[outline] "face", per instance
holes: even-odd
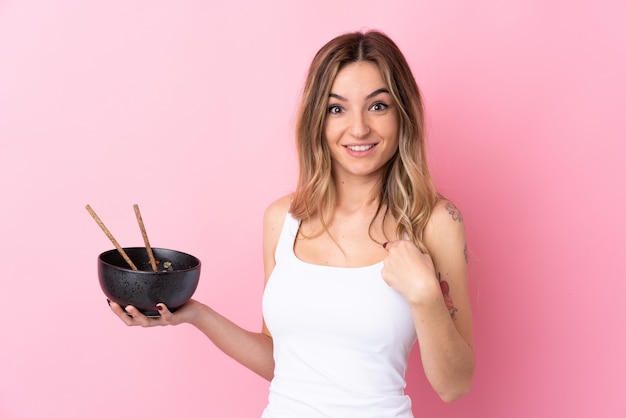
[[[391,96],[379,70],[374,63],[363,61],[347,65],[338,73],[333,83],[328,100],[328,107],[325,125],[325,138],[331,153],[334,174],[338,179],[346,176],[380,176],[386,165],[398,149],[398,113]]]

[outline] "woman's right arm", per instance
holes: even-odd
[[[158,304],[161,318],[148,318],[132,306],[126,306],[126,312],[118,305],[112,302],[110,304],[112,310],[123,322],[130,326],[150,327],[188,323],[194,326],[204,333],[220,350],[235,360],[267,380],[272,380],[274,371],[273,340],[263,320],[262,332],[252,332],[242,328],[204,304],[192,299],[174,313],[170,312],[164,304]],[[264,215],[263,251],[265,278],[266,283],[275,265],[274,254],[282,226],[289,204],[290,198],[282,198],[268,207]]]

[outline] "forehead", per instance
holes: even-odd
[[[380,71],[375,63],[368,61],[359,61],[347,65],[338,72],[331,86],[331,91],[338,94],[352,92],[356,94],[364,91],[368,94],[375,90],[387,87]]]

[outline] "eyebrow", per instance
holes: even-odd
[[[389,90],[386,88],[380,88],[371,93],[366,96],[366,100],[374,97],[380,94],[385,93],[389,93]],[[335,98],[341,101],[347,101],[347,99],[342,96],[338,94],[330,92],[329,97]]]

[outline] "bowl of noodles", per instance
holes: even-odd
[[[179,251],[161,248],[152,248],[156,269],[154,269],[145,247],[131,247],[123,249],[137,269],[130,268],[128,263],[117,249],[111,249],[100,254],[97,261],[98,267],[98,275],[100,286],[107,298],[123,307],[132,305],[145,315],[151,317],[158,317],[159,313],[156,307],[157,303],[164,303],[172,312],[183,305],[192,297],[199,283],[201,264],[200,260],[195,256]]]

